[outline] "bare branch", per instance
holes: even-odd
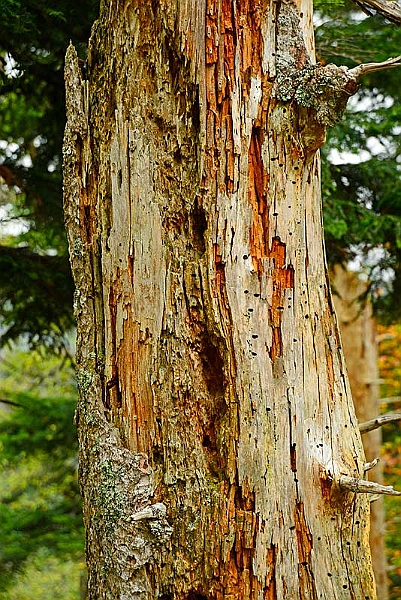
[[[22,405],[19,403],[9,400],[1,398],[0,399],[0,403],[1,403],[17,407],[21,407]]]
[[[364,466],[364,471],[366,472],[374,467],[378,464],[380,459],[378,458],[376,458],[370,462],[366,462]]]
[[[401,492],[394,490],[393,486],[384,486],[377,483],[352,477],[346,475],[342,475],[339,479],[339,485],[342,489],[351,491],[356,493],[360,493],[379,494],[388,495],[401,496]]]
[[[392,404],[396,403],[401,402],[401,396],[391,396],[393,397],[388,397],[380,398],[379,401],[380,404]]]
[[[396,56],[398,57],[388,59],[380,63],[368,63],[359,65],[349,70],[349,74],[351,74],[355,79],[359,79],[361,77],[370,73],[390,68],[401,66],[401,56]]]
[[[398,24],[401,24],[401,8],[397,2],[386,0],[353,0],[353,2],[359,6],[366,14],[371,14],[372,9],[382,16],[391,21]]]
[[[360,424],[359,427],[361,434],[363,434],[376,429],[387,423],[393,422],[401,420],[401,413],[387,413],[378,417],[374,419]]]

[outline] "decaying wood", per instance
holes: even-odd
[[[397,67],[401,65],[401,55],[394,58],[390,58],[385,61],[378,63],[368,63],[359,65],[349,70],[350,74],[357,79],[371,73],[391,68]]]
[[[376,12],[382,16],[393,22],[400,24],[401,22],[401,9],[399,4],[397,1],[389,0],[353,0],[358,6],[368,14],[371,15]]]
[[[82,81],[73,49],[69,50],[66,67],[68,119],[64,149],[67,229],[77,293],[79,405],[77,419],[80,442],[80,472],[87,537],[89,599],[110,598],[182,600],[375,599],[368,543],[368,497],[339,488],[343,474],[357,479],[363,476],[365,460],[351,398],[327,277],[322,232],[318,149],[325,140],[325,125],[338,119],[356,82],[331,66],[317,75],[323,91],[314,90],[312,2],[260,0],[251,3],[226,0],[161,0],[150,2],[112,0],[104,4],[93,30],[88,60],[88,81]]]
[[[400,496],[401,492],[394,490],[393,486],[386,486],[378,484],[374,482],[351,477],[344,475],[339,478],[339,484],[341,488],[357,493],[370,494],[389,495]]]
[[[401,413],[388,413],[379,416],[366,422],[359,424],[359,429],[362,434],[372,431],[384,425],[392,422],[396,422],[401,420]]]
[[[374,467],[379,463],[380,459],[378,457],[369,462],[366,462],[364,466],[364,471],[366,472],[370,470]]]

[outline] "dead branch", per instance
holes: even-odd
[[[391,397],[387,397],[381,398],[378,400],[380,404],[392,404],[396,403],[401,402],[401,396],[393,396]]]
[[[374,467],[378,464],[380,459],[378,458],[376,458],[370,462],[366,462],[364,466],[364,471],[366,472]]]
[[[341,475],[338,482],[342,489],[351,491],[355,493],[360,493],[377,494],[386,495],[401,496],[401,492],[394,490],[393,486],[384,486],[377,483],[352,477],[345,475]]]
[[[353,0],[354,3],[362,9],[365,13],[370,15],[372,14],[372,10],[376,12],[387,19],[395,23],[400,24],[401,22],[401,8],[397,2],[386,0]]]
[[[388,59],[380,63],[368,63],[359,65],[353,68],[348,71],[354,78],[356,80],[363,76],[368,74],[374,72],[390,68],[401,66],[401,56],[396,56],[398,57]]]
[[[362,435],[363,434],[376,429],[387,423],[393,422],[401,420],[401,413],[387,413],[376,418],[372,420],[359,424],[359,429]]]

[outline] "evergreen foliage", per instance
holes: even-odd
[[[16,581],[24,580],[24,569],[43,570],[50,577],[56,563],[68,561],[75,566],[75,583],[78,588],[80,564],[83,554],[83,528],[80,497],[77,480],[77,443],[73,417],[76,401],[72,365],[62,364],[61,359],[41,352],[3,351],[3,360],[0,375],[0,466],[2,474],[0,501],[1,540],[0,549],[0,591],[6,595],[15,588],[11,584],[17,572],[22,573]],[[16,370],[21,378],[16,379]]]
[[[0,30],[0,196],[2,221],[9,226],[14,223],[13,235],[2,235],[0,250],[0,315],[3,343],[24,333],[32,344],[62,345],[64,332],[73,326],[72,305],[73,285],[69,267],[62,211],[61,147],[65,120],[65,100],[63,74],[64,55],[70,39],[75,44],[81,56],[85,57],[90,28],[97,15],[98,0],[71,1],[55,0],[45,3],[34,0],[0,0],[2,23]]]
[[[326,242],[329,260],[332,264],[356,261],[366,272],[371,284],[370,292],[376,313],[384,322],[394,321],[401,316],[400,294],[401,290],[401,179],[400,174],[401,90],[399,68],[370,74],[363,78],[359,92],[349,103],[345,116],[341,123],[328,132],[327,142],[323,149],[323,200]],[[320,24],[316,29],[318,59],[352,67],[359,63],[379,62],[398,54],[401,46],[401,28],[378,17],[367,17],[349,3],[345,7],[321,2]]]

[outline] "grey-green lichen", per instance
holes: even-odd
[[[83,259],[84,245],[82,240],[80,237],[76,237],[73,242],[72,247],[71,249],[74,257],[79,259]]]
[[[96,445],[97,459],[92,460],[94,464],[94,470],[91,477],[92,487],[90,495],[92,505],[95,509],[96,519],[102,521],[102,527],[108,537],[111,533],[119,537],[124,532],[129,531],[142,538],[144,542],[153,547],[156,544],[164,544],[170,537],[172,530],[166,518],[166,507],[161,503],[151,504],[151,499],[153,495],[153,474],[145,454],[135,454],[124,448],[114,445],[115,439],[100,434],[97,438]]]
[[[98,494],[94,501],[95,506],[97,507],[104,521],[106,533],[111,533],[115,528],[123,512],[124,504],[126,500],[120,488],[119,483],[121,479],[121,473],[116,472],[115,468],[111,460],[107,459],[99,466],[100,475],[98,487]]]
[[[279,13],[277,17],[276,62],[276,78],[273,93],[280,102],[289,102],[293,101],[309,111],[310,117],[320,126],[333,126],[341,120],[348,99],[357,89],[355,77],[347,68],[330,64],[326,66],[313,64],[309,55],[304,41],[303,30],[300,21],[299,8],[293,0],[282,0],[279,6]]]
[[[316,120],[320,124],[326,126],[332,126],[340,121],[349,98],[358,88],[355,80],[345,67],[339,67],[333,64],[325,65],[327,66],[307,64],[302,69],[297,69],[294,64],[285,61],[277,75],[273,93],[277,99],[283,102],[295,101],[298,105],[312,110]]]
[[[78,388],[81,394],[83,394],[87,392],[93,381],[93,373],[85,369],[81,368],[82,369],[78,369],[76,373],[76,377]]]
[[[113,598],[143,598],[135,594],[140,592],[150,599],[151,587],[148,579],[147,564],[160,560],[160,552],[169,541],[172,533],[172,528],[167,519],[167,507],[161,502],[152,502],[154,491],[153,473],[145,454],[134,453],[122,446],[119,431],[104,420],[100,414],[96,429],[84,438],[84,447],[81,442],[81,453],[87,453],[86,460],[82,461],[81,478],[87,531],[92,542],[88,548],[92,560],[96,556],[96,568],[105,588],[113,591]]]

